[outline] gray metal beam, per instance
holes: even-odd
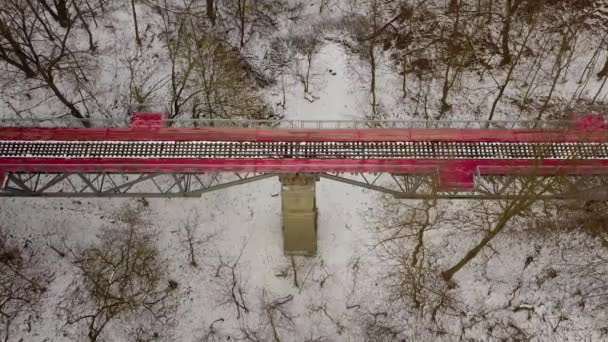
[[[474,200],[512,200],[524,198],[526,196],[519,194],[516,186],[512,192],[506,191],[514,182],[515,177],[506,177],[503,184],[499,184],[498,191],[493,191],[483,188],[479,188],[471,192],[452,192],[438,191],[431,182],[427,184],[426,191],[419,186],[413,187],[404,186],[394,177],[395,188],[390,187],[391,184],[383,185],[376,185],[377,179],[370,183],[367,178],[362,177],[363,181],[322,173],[318,177],[334,181],[356,186],[388,194],[400,199],[413,199],[417,200],[428,199]],[[549,191],[534,197],[538,200],[569,200],[578,199],[608,201],[608,186],[600,186],[583,190],[571,191]],[[407,178],[417,178],[415,175]],[[419,175],[422,177],[429,177],[427,176]],[[406,184],[410,180],[406,179]]]
[[[199,197],[204,193],[223,189],[278,176],[274,173],[259,174],[245,173],[228,173],[222,178],[216,174],[178,173],[146,173],[140,174],[124,173],[81,173],[49,174],[35,173],[7,173],[4,187],[0,191],[0,197],[165,197],[169,198],[190,197]],[[507,177],[481,177],[476,190],[471,192],[454,192],[438,191],[435,185],[433,175],[425,174],[413,175],[376,174],[370,175],[354,174],[350,177],[325,173],[311,174],[329,180],[384,193],[402,199],[465,199],[504,200],[522,198],[518,189],[525,186],[525,178]],[[565,179],[567,185],[552,187],[535,198],[539,200],[566,200],[570,199],[601,200],[608,200],[608,186],[587,186],[588,190],[572,192],[569,188],[582,188],[576,181]],[[204,179],[205,174],[212,177]]]
[[[219,178],[216,174],[207,184],[196,174],[182,173],[184,174],[162,173],[138,174],[104,173],[74,173],[56,174],[34,173],[8,173],[4,187],[0,191],[0,197],[172,197],[199,197],[204,193],[227,188],[274,177],[274,173],[260,174],[247,173],[243,175],[235,173],[237,179],[226,177]],[[32,179],[37,179],[34,183],[30,185]],[[131,180],[129,175],[137,177]]]
[[[338,176],[331,175],[326,173],[319,173],[319,177],[334,181],[356,186],[364,188],[375,191],[381,192],[392,195],[396,197],[400,196],[405,192],[390,189],[385,187],[372,184],[366,182],[362,182],[347,178]]]

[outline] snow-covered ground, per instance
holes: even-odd
[[[601,286],[606,266],[605,249],[596,239],[573,230],[542,235],[533,231],[530,220],[518,218],[471,263],[455,276],[453,284],[444,284],[438,273],[460,259],[488,228],[479,213],[479,202],[442,202],[429,210],[438,223],[424,235],[424,278],[419,282],[427,304],[417,308],[411,303],[411,294],[395,295],[395,273],[402,266],[389,249],[381,250],[374,244],[385,235],[377,231],[399,222],[411,231],[417,226],[401,220],[390,208],[420,208],[421,202],[391,200],[371,191],[323,179],[317,183],[318,229],[318,256],[293,258],[299,284],[295,287],[292,260],[282,254],[280,186],[275,178],[208,193],[196,199],[148,199],[145,205],[136,199],[74,199],[0,198],[0,227],[12,237],[36,250],[38,266],[49,274],[51,280],[36,317],[24,317],[12,327],[10,341],[86,341],[86,326],[66,325],[57,308],[71,292],[67,290],[77,273],[70,257],[62,257],[50,247],[60,248],[64,242],[76,249],[96,241],[102,227],[116,224],[115,214],[127,205],[141,207],[167,265],[169,276],[179,283],[179,305],[173,326],[159,328],[160,339],[168,341],[213,341],[244,340],[247,329],[259,331],[259,341],[275,340],[263,304],[290,295],[294,298],[283,306],[293,321],[283,320],[277,332],[281,341],[382,341],[485,340],[596,341],[608,339],[605,292],[582,285]],[[310,79],[310,93],[306,97],[300,80],[291,72],[285,74],[285,108],[276,108],[287,119],[324,120],[364,119],[370,116],[369,64],[338,41],[347,34],[338,30],[324,33],[321,47],[314,55]],[[99,67],[95,93],[108,95],[97,105],[109,112],[127,103],[128,73],[124,62],[134,50],[129,13],[118,5],[110,25],[100,27],[100,53],[107,57]],[[425,111],[437,114],[442,86],[441,78],[408,83],[408,96],[403,99],[400,76],[388,56],[378,51],[377,91],[379,107],[385,118],[425,118]],[[496,80],[504,76],[504,70],[497,70],[495,75],[479,77],[473,73],[462,76],[451,99],[450,119],[485,119],[496,92]],[[148,48],[136,63],[143,73],[154,71],[150,85],[166,76],[167,62],[160,40],[147,37]],[[559,82],[556,92],[566,103],[581,89],[577,78],[593,52],[577,54],[569,70],[574,75]],[[234,264],[249,312],[240,315],[225,294],[232,280],[217,271],[221,263]],[[181,229],[186,224],[193,225],[199,238],[208,240],[197,247],[198,267],[191,266]],[[505,98],[516,98],[525,87],[526,71],[517,69],[514,84],[507,89]],[[141,28],[150,25],[151,36],[160,25],[149,8],[141,5]],[[262,91],[269,104],[282,102],[282,81]],[[106,341],[131,341],[116,324],[110,324],[103,335]],[[313,7],[299,24],[282,23],[280,35],[311,22],[319,22]],[[550,84],[550,60],[538,77],[547,79],[534,91],[544,94]],[[392,246],[411,256],[416,240],[407,238]],[[498,109],[496,118],[518,118],[508,115],[516,106],[509,100]],[[601,82],[592,77],[586,84],[585,97],[593,97]],[[335,2],[328,17],[343,15],[342,2]],[[595,263],[594,271],[582,276],[577,265]],[[412,94],[427,86],[427,103]],[[597,42],[595,36],[581,41],[581,51]],[[264,40],[251,53],[263,56]],[[7,99],[17,95],[8,90],[3,94]],[[159,92],[156,99],[163,100],[166,94]]]
[[[153,229],[159,232],[158,240],[163,256],[170,260],[172,278],[178,281],[183,294],[172,341],[200,341],[210,323],[222,317],[225,321],[213,326],[227,336],[240,336],[236,310],[218,298],[219,288],[227,286],[214,276],[220,257],[224,260],[235,260],[243,250],[238,267],[252,311],[246,319],[255,323],[260,309],[255,306],[264,291],[273,299],[291,294],[295,297],[288,307],[296,317],[294,326],[285,336],[286,340],[297,341],[318,338],[356,340],[357,332],[349,328],[347,310],[352,290],[352,257],[364,252],[368,235],[364,217],[373,207],[377,195],[367,190],[325,180],[317,183],[318,227],[318,256],[313,258],[295,257],[300,288],[294,287],[291,260],[283,254],[281,228],[280,185],[277,179],[270,179],[205,194],[197,199],[147,199],[149,205],[145,212]],[[45,246],[48,240],[58,242],[65,235],[70,243],[83,244],[94,240],[101,227],[111,223],[111,213],[136,200],[124,199],[52,199],[2,198],[0,217],[3,227],[10,227],[11,234],[31,240],[33,244]],[[366,92],[349,75],[349,58],[339,46],[328,44],[317,54],[311,91],[319,98],[312,103],[305,99],[300,84],[295,82],[288,88],[286,118],[323,120],[362,119],[356,103],[365,101]],[[54,274],[41,322],[31,333],[17,332],[12,338],[22,337],[29,341],[71,341],[80,339],[77,328],[63,327],[63,322],[54,319],[56,306],[74,274],[69,262],[61,258],[48,247],[43,249],[45,264]],[[196,222],[198,235],[217,233],[212,240],[200,247],[199,267],[190,267],[186,247],[180,241],[179,228],[186,222]],[[314,308],[327,305],[328,314],[336,319],[336,324]],[[109,340],[121,340],[120,334],[110,334]],[[331,75],[327,69],[333,69],[337,75]],[[344,331],[336,326],[345,325]]]

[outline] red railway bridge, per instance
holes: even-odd
[[[606,175],[608,171],[608,124],[605,116],[594,114],[580,115],[566,121],[529,122],[429,121],[286,121],[198,120],[189,122],[165,120],[163,113],[134,113],[127,127],[76,128],[72,127],[21,127],[16,124],[0,126],[0,196],[43,196],[50,197],[83,196],[109,197],[128,196],[184,197],[199,196],[205,192],[276,176],[289,181],[282,181],[283,185],[310,185],[310,181],[297,181],[298,176],[313,180],[312,205],[315,217],[314,198],[314,180],[321,178],[342,182],[388,193],[401,198],[425,198],[431,196],[446,198],[505,198],[515,194],[504,189],[497,192],[484,191],[487,181],[499,177],[549,177],[562,176],[580,178]],[[542,195],[551,198],[565,198],[573,195],[556,190]],[[596,196],[606,196],[607,191],[595,188]]]
[[[292,128],[276,127],[283,122],[215,120],[193,122],[197,127],[175,127],[173,122],[163,120],[163,113],[134,113],[128,127],[77,128],[63,127],[0,127],[0,196],[197,196],[205,191],[282,174],[314,174],[326,178],[387,191],[401,197],[418,197],[422,195],[401,187],[381,188],[379,178],[385,175],[401,178],[432,177],[436,182],[435,195],[458,198],[476,193],[478,183],[484,176],[534,174],[545,176],[569,174],[574,175],[600,175],[608,172],[608,125],[603,115],[582,115],[571,121],[549,122],[464,122],[352,121],[317,122],[295,121],[287,122]],[[135,186],[144,182],[164,184],[171,188]],[[216,173],[236,173],[236,178],[218,177]],[[341,177],[346,173],[359,179]],[[155,181],[164,176],[165,182]]]

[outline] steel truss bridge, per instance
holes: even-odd
[[[540,198],[570,198],[582,195],[607,199],[608,190],[597,186],[608,174],[608,125],[604,115],[581,115],[565,121],[492,121],[284,121],[204,120],[178,121],[164,120],[163,113],[134,113],[128,126],[103,127],[101,122],[91,122],[93,128],[70,127],[69,123],[0,121],[0,167],[0,196],[85,197],[197,197],[206,192],[287,174],[302,174],[358,186],[404,198],[420,199],[432,197],[457,199],[476,198],[500,199],[518,196],[518,186],[532,175],[539,179],[562,178],[560,185],[548,188]],[[590,183],[592,177],[599,181]]]

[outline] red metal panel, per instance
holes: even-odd
[[[130,127],[141,127],[156,128],[165,127],[164,121],[165,119],[165,114],[158,112],[141,112],[137,113],[133,113],[130,118]]]
[[[579,130],[593,131],[594,130],[604,130],[608,128],[608,125],[604,119],[604,115],[598,114],[585,114],[583,115],[575,115],[573,119],[574,119],[575,123],[575,128]]]
[[[298,172],[376,172],[409,173],[431,172],[438,173],[440,183],[445,189],[462,190],[472,189],[474,173],[478,170],[482,173],[508,174],[530,172],[545,174],[573,173],[602,174],[608,172],[608,160],[502,160],[480,159],[462,160],[376,159],[222,159],[182,158],[178,159],[140,158],[25,158],[0,158],[0,181],[3,177],[2,171],[35,171],[58,172],[84,171],[109,172],[115,171],[128,172],[207,172],[230,171],[275,172],[293,173]],[[491,142],[608,142],[608,128],[602,116],[586,115],[578,118],[574,127],[566,130],[520,130],[480,129],[260,129],[234,128],[163,128],[163,115],[159,113],[135,113],[132,118],[132,126],[127,128],[30,128],[18,127],[0,128],[0,140],[76,140],[83,141],[106,140],[172,140],[185,141],[189,140],[224,141],[444,141]]]
[[[608,165],[608,160],[511,160],[473,159],[455,160],[433,159],[277,159],[224,159],[180,158],[43,158],[13,157],[11,158],[0,158],[1,169],[7,171],[30,171],[34,169],[52,172],[65,171],[123,171],[144,172],[159,171],[182,172],[196,171],[200,172],[235,171],[270,172],[413,172],[437,170],[454,173],[470,173],[479,168],[484,172],[493,173],[518,173],[536,171],[542,174],[556,174],[561,172],[587,170],[586,173],[604,173]]]
[[[326,130],[258,129],[236,129],[224,128],[218,129],[206,128],[194,129],[160,128],[138,127],[136,128],[113,128],[103,129],[93,128],[89,129],[81,128],[0,128],[0,140],[105,140],[150,141],[154,140],[163,141],[169,140],[184,141],[190,140],[203,141],[474,141],[497,142],[574,142],[578,141],[599,142],[608,141],[608,129],[590,131],[586,130],[545,131],[525,130],[487,130],[465,129],[368,129],[362,130],[348,129]]]
[[[476,168],[480,165],[473,160],[455,160],[449,163],[445,163],[445,161],[438,166],[439,171],[438,178],[439,188],[445,190],[452,190],[471,191],[475,189],[474,180],[474,175]]]

